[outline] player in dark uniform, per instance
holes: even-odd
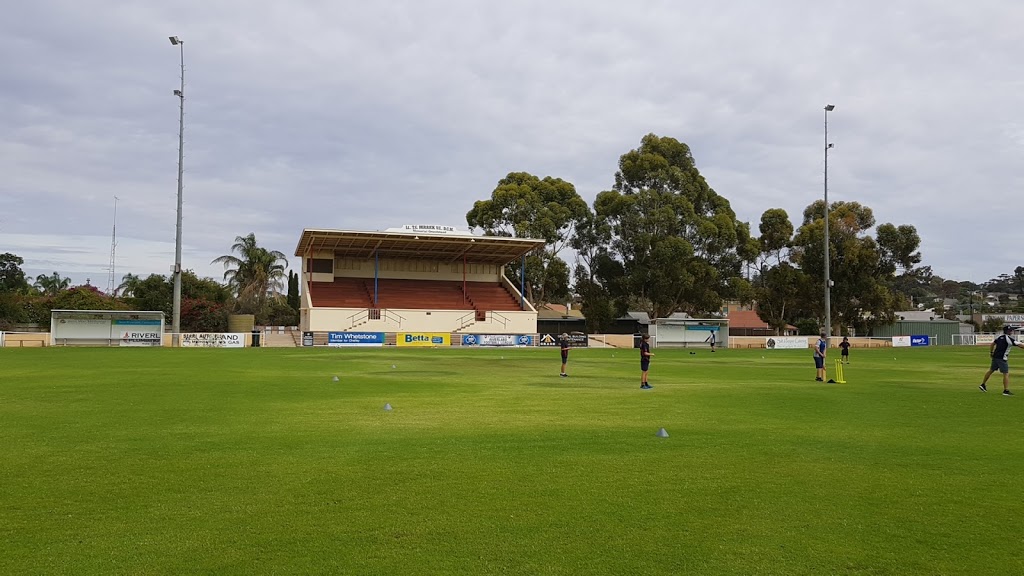
[[[569,337],[567,333],[562,333],[559,338],[559,342],[561,354],[561,368],[560,377],[567,377],[566,368],[569,351],[571,347]]]
[[[1003,386],[1003,396],[1013,396],[1009,389],[1009,377],[1008,356],[1010,348],[1014,346],[1024,348],[1024,343],[1014,338],[1010,334],[1015,330],[1019,330],[1019,328],[1004,325],[1003,334],[995,339],[990,347],[991,364],[989,369],[985,374],[982,382],[979,387],[980,391],[987,392],[987,388],[986,384],[989,378],[994,372],[998,371],[1002,374]]]
[[[849,349],[851,346],[848,337],[844,337],[839,346],[841,349],[841,358],[844,364],[849,364]]]
[[[650,352],[650,346],[649,342],[650,336],[647,334],[643,334],[642,341],[640,348],[641,381],[640,389],[649,389],[654,388],[648,382],[648,372],[650,363],[650,359],[654,354]]]

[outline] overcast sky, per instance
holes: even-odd
[[[558,0],[361,2],[236,0],[123,1],[38,0],[8,3],[0,22],[0,251],[20,254],[30,275],[54,272],[106,288],[114,208],[118,196],[116,273],[167,274],[174,260],[177,162],[179,51],[166,38],[175,34],[185,41],[186,93],[183,265],[204,276],[222,276],[212,258],[228,252],[235,236],[254,232],[261,244],[291,256],[303,227],[377,230],[404,224],[466,225],[465,213],[511,170],[568,179],[588,202],[612,185],[618,158],[651,132],[687,142],[705,179],[755,229],[764,209],[783,207],[798,225],[803,208],[823,192],[823,105],[837,106],[829,116],[829,199],[858,201],[873,208],[877,221],[917,226],[925,262],[943,277],[983,281],[1024,264],[1021,217],[1024,211],[1024,68],[1021,46],[1024,1],[903,1],[754,0],[729,2]]]

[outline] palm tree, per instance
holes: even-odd
[[[133,297],[135,293],[142,281],[140,277],[131,273],[128,273],[123,276],[121,284],[116,288],[114,296],[120,295],[122,297]]]
[[[48,276],[44,274],[37,276],[34,286],[41,294],[49,296],[54,296],[69,288],[71,284],[71,278],[63,278],[55,271],[53,274]]]
[[[225,268],[224,279],[237,297],[240,312],[257,313],[265,307],[269,296],[279,296],[282,292],[288,262],[284,254],[275,250],[271,251],[258,246],[254,233],[243,236],[237,236],[231,250],[233,254],[225,255],[214,259],[211,263],[222,263]]]

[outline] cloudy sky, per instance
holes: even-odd
[[[465,213],[511,170],[566,178],[588,201],[611,186],[618,158],[651,132],[685,141],[710,185],[755,227],[764,209],[782,207],[798,222],[802,208],[823,194],[823,105],[836,104],[829,116],[829,198],[859,201],[873,208],[878,221],[917,226],[925,262],[943,277],[983,281],[1024,264],[1020,226],[1024,205],[1024,75],[1020,44],[1024,3],[1017,0],[919,1],[755,0],[725,2],[562,0],[349,2],[345,1],[187,0],[178,1],[37,0],[6,5],[0,35],[0,249],[23,256],[28,274],[54,272],[106,288],[115,197],[117,201],[117,273],[167,273],[174,260],[177,160],[179,51],[166,37],[185,40],[186,110],[183,265],[209,277],[223,273],[209,261],[229,250],[235,236],[254,232],[261,243],[291,255],[303,227],[373,230],[413,223],[465,226]]]

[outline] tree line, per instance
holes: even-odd
[[[298,274],[287,270],[288,263],[283,253],[259,246],[254,234],[236,237],[229,253],[212,261],[225,266],[224,283],[208,278],[200,278],[191,270],[182,271],[181,330],[187,332],[227,332],[229,314],[254,314],[257,325],[296,325],[298,320],[299,298]],[[22,269],[25,260],[12,253],[0,254],[0,330],[23,324],[48,325],[53,309],[163,311],[170,319],[173,305],[173,277],[155,274],[144,277],[129,273],[125,275],[113,294],[107,294],[91,284],[72,286],[71,280],[55,272],[29,279]]]
[[[738,220],[728,199],[713,190],[699,171],[688,146],[673,138],[649,134],[634,148],[620,157],[612,188],[598,194],[592,206],[585,202],[570,182],[550,176],[542,178],[523,172],[512,172],[498,182],[489,199],[476,201],[465,217],[470,228],[488,235],[543,238],[548,244],[527,256],[524,279],[517,264],[507,267],[506,274],[517,282],[525,279],[526,297],[535,305],[573,301],[581,305],[590,331],[601,332],[628,310],[646,312],[651,319],[681,312],[697,317],[718,315],[725,300],[753,306],[764,321],[779,331],[792,324],[809,334],[824,328],[824,200],[815,200],[805,208],[796,227],[784,209],[770,208],[762,214],[756,235],[749,224]],[[914,225],[877,222],[870,206],[840,201],[829,205],[831,300],[834,333],[868,334],[872,328],[895,321],[895,312],[923,305],[931,308],[936,283],[946,283],[921,264],[920,238]],[[1024,296],[1024,267],[1017,267],[1013,276],[1003,275],[987,284],[989,291],[1004,287]],[[560,256],[566,247],[574,253],[573,267]],[[957,297],[970,292],[971,283],[958,283]]]

